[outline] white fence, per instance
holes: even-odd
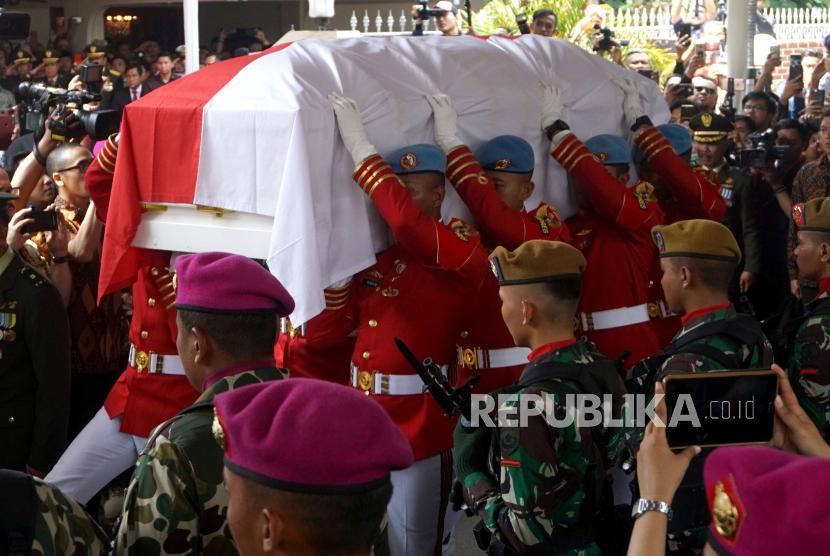
[[[670,11],[664,8],[655,9],[628,9],[612,12],[605,22],[607,26],[615,31],[620,38],[628,39],[637,38],[652,42],[667,41],[673,42],[676,37],[670,21]],[[819,41],[830,32],[830,7],[820,8],[794,8],[765,10],[764,15],[773,23],[778,40],[782,42],[798,40]],[[409,8],[383,8],[372,14],[366,9],[363,14],[352,13],[350,21],[351,30],[369,34],[410,33],[415,23],[409,16]],[[430,29],[430,19],[425,24],[425,31]]]

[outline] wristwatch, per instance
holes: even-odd
[[[644,514],[651,511],[655,511],[663,513],[671,520],[673,514],[670,504],[659,500],[652,500],[640,498],[634,504],[632,510],[632,518],[635,520]]]

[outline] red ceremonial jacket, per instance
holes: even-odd
[[[129,364],[109,393],[104,405],[110,418],[121,417],[121,432],[146,438],[152,429],[194,402],[198,393],[183,375],[154,374],[145,369],[140,372]],[[175,290],[169,268],[170,252],[142,250],[142,265],[132,287],[133,311],[129,335],[130,341],[135,347],[137,363],[152,353],[163,355],[176,355],[176,328]],[[117,152],[117,146],[111,137],[90,166],[85,176],[85,184],[96,206],[98,218],[106,222]]]
[[[430,357],[438,364],[447,366],[450,382],[455,382],[456,342],[469,316],[465,310],[487,281],[494,281],[477,231],[457,219],[445,225],[423,213],[411,197],[409,191],[380,156],[375,155],[359,163],[353,178],[370,197],[391,229],[397,243],[377,255],[377,263],[358,274],[343,288],[326,290],[327,309],[305,325],[303,336],[308,343],[324,349],[330,349],[341,344],[353,332],[355,340],[351,363],[354,368],[356,387],[365,391],[384,407],[409,440],[418,460],[452,448],[452,431],[455,420],[447,418],[429,394],[420,392],[407,395],[386,395],[372,391],[376,372],[385,375],[414,375],[414,371],[395,346],[393,338],[401,338],[419,359]]]
[[[688,163],[675,152],[666,138],[656,127],[649,127],[635,137],[635,144],[644,154],[645,158],[657,176],[661,185],[667,188],[671,198],[660,202],[667,224],[690,219],[706,219],[722,222],[726,212],[726,204],[721,194],[716,173],[702,168],[693,169]],[[662,347],[669,344],[681,325],[680,318],[675,316],[654,319],[654,325]],[[660,283],[662,273],[659,267],[659,258],[654,259],[649,295],[649,301],[658,309],[667,307]]]
[[[646,182],[640,182],[630,189],[613,177],[602,164],[574,134],[568,134],[553,150],[552,155],[572,176],[586,197],[591,210],[584,210],[567,220],[574,246],[583,252],[588,264],[582,277],[583,291],[578,310],[580,314],[637,306],[647,303],[650,274],[656,251],[650,231],[652,227],[663,223],[663,214],[654,196],[654,187]],[[625,365],[630,367],[646,356],[655,354],[660,348],[655,330],[650,320],[642,323],[603,330],[582,330],[584,334],[597,345],[598,351],[611,358],[616,358],[626,351],[630,353]]]
[[[570,242],[569,230],[563,224],[554,208],[544,202],[531,212],[515,210],[507,206],[497,193],[493,181],[480,165],[467,146],[462,145],[452,150],[447,156],[447,176],[473,215],[481,232],[485,246],[492,249],[500,245],[512,251],[527,240],[544,239]]]

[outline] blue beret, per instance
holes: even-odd
[[[446,168],[446,157],[443,151],[434,145],[428,144],[417,144],[402,148],[384,157],[390,165],[396,174],[405,174],[429,172],[433,172],[445,174]]]
[[[674,124],[670,123],[657,126],[657,130],[661,132],[669,142],[676,153],[682,155],[691,150],[692,144],[690,131],[686,127],[679,124]],[[644,158],[642,151],[635,147],[634,154],[634,161],[639,164]]]
[[[603,134],[592,137],[585,142],[586,147],[593,153],[598,156],[604,165],[626,165],[630,163],[631,155],[631,150],[627,142],[619,136],[607,134]]]
[[[534,169],[534,154],[531,145],[520,137],[509,135],[502,135],[492,139],[479,148],[476,154],[476,158],[484,169],[515,173],[532,173]]]

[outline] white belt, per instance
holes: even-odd
[[[135,368],[138,373],[145,373],[175,375],[186,375],[185,371],[179,356],[175,355],[163,355],[152,352],[138,351],[135,345],[131,344],[130,348],[128,361],[129,365]]]
[[[646,303],[636,306],[600,311],[592,313],[580,313],[577,315],[578,323],[582,331],[586,332],[589,331],[611,329],[647,322],[650,320],[649,307],[650,303]],[[657,304],[651,304],[656,308]]]
[[[472,369],[491,369],[511,367],[519,365],[525,365],[529,362],[527,358],[531,352],[530,348],[520,347],[516,347],[496,349],[467,348],[462,350],[459,346],[458,351],[458,362],[460,366]]]
[[[416,374],[386,374],[376,371],[361,371],[353,363],[350,368],[351,372],[351,382],[352,386],[361,390],[367,395],[411,395],[422,394],[426,391],[426,387],[420,376]],[[447,375],[448,365],[442,365],[441,369],[443,376]]]

